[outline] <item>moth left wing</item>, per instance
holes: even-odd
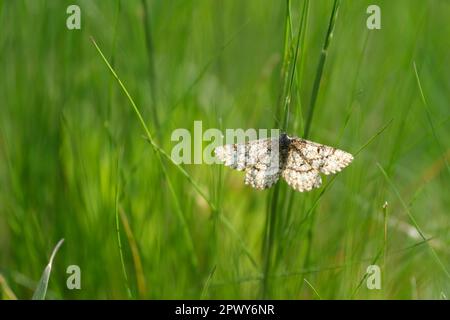
[[[270,187],[279,180],[280,171],[279,138],[254,140],[244,144],[231,144],[219,147],[215,149],[216,157],[226,165],[238,170],[245,170],[245,183],[257,189],[265,189]]]
[[[225,165],[237,170],[241,171],[258,163],[265,164],[270,163],[271,159],[270,155],[273,148],[277,148],[278,144],[278,139],[261,139],[259,140],[253,140],[246,143],[238,144],[229,144],[222,146],[216,147],[214,151],[217,159]]]

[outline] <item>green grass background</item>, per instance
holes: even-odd
[[[290,16],[287,20],[286,1],[233,0],[109,1],[4,0],[0,2],[0,289],[3,298],[31,298],[57,240],[66,239],[55,259],[46,298],[62,299],[103,298],[170,298],[401,299],[447,298],[450,294],[449,140],[450,66],[450,2],[442,0],[342,0],[318,89],[309,139],[355,153],[364,147],[349,167],[333,179],[324,178],[323,188],[307,193],[293,193],[282,181],[274,190],[256,191],[243,184],[243,174],[217,165],[185,165],[187,179],[176,166],[158,155],[143,137],[145,133],[130,104],[90,40],[92,35],[135,101],[157,144],[169,154],[175,143],[169,139],[174,128],[192,129],[194,120],[203,120],[203,128],[275,128],[284,116],[283,61],[291,62],[286,70],[292,70],[296,39],[306,1],[292,0]],[[309,1],[294,73],[289,114],[288,133],[302,136],[333,5],[331,0]],[[67,5],[75,3],[81,6],[82,30],[70,31],[65,26]],[[372,3],[381,6],[382,30],[366,29],[366,7]],[[382,289],[370,291],[366,285],[366,268],[373,263],[381,267]],[[75,264],[81,268],[81,290],[66,289],[66,267]],[[286,20],[293,25],[287,35],[289,54],[285,58]],[[194,188],[190,179],[206,194],[207,202]]]

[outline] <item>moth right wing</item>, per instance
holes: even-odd
[[[290,145],[300,153],[306,162],[314,168],[327,175],[336,173],[340,171],[351,163],[354,157],[349,153],[339,149],[307,140],[296,138]]]
[[[295,145],[295,140],[290,144],[285,165],[282,171],[282,176],[288,184],[295,190],[300,192],[309,191],[320,186],[322,182],[318,169],[313,166],[305,157],[299,145]]]

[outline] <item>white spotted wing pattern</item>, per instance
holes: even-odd
[[[215,148],[215,156],[225,165],[241,171],[245,171],[245,183],[257,189],[265,189],[270,187],[276,183],[280,176],[294,189],[301,192],[308,191],[320,187],[322,182],[320,173],[327,175],[337,173],[350,164],[353,159],[351,154],[335,148],[310,141],[296,137],[290,137],[283,133],[279,138],[266,139],[256,140],[241,144],[229,144]]]

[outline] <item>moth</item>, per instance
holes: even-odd
[[[321,173],[327,175],[337,173],[350,164],[354,157],[349,153],[333,147],[324,145],[297,137],[291,137],[283,132],[279,137],[255,140],[240,144],[229,144],[215,148],[215,157],[225,165],[240,171],[245,171],[245,184],[249,185],[256,189],[266,189],[271,187],[279,180],[280,176],[295,190],[301,192],[309,191],[320,186],[322,182]]]

